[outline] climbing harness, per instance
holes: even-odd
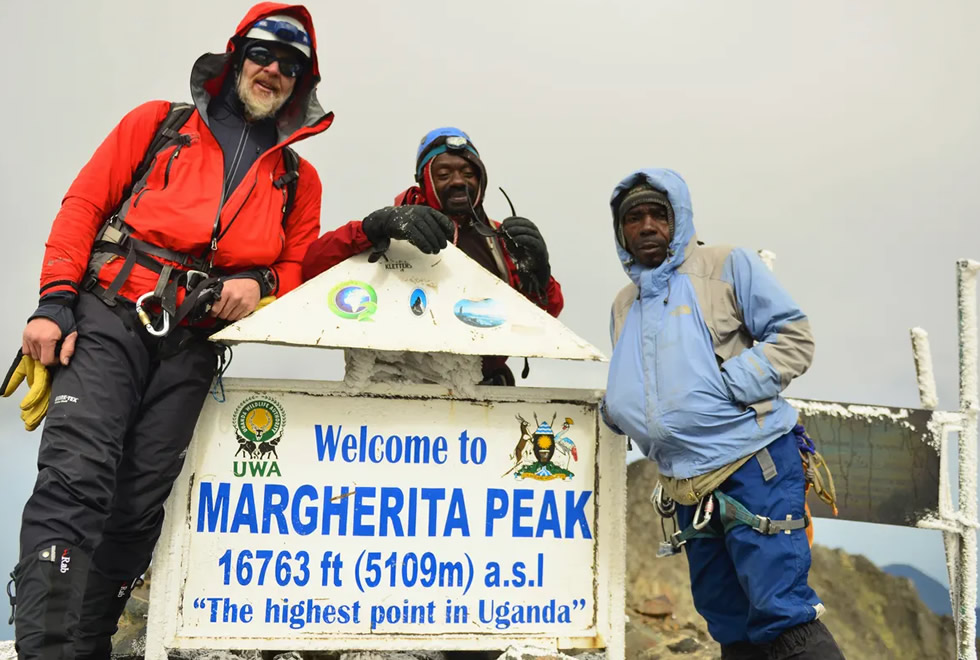
[[[132,228],[123,220],[129,209],[138,205],[155,156],[167,146],[176,145],[167,159],[164,187],[172,164],[183,148],[192,142],[192,136],[178,132],[194,111],[194,105],[186,103],[171,103],[169,111],[158,127],[142,160],[136,169],[130,187],[122,196],[123,201],[105,222],[96,237],[85,277],[84,288],[97,294],[106,305],[114,307],[123,300],[116,296],[136,264],[160,274],[155,288],[139,296],[135,304],[135,311],[146,332],[153,337],[162,338],[183,322],[196,323],[204,319],[221,294],[221,274],[211,268],[218,241],[232,223],[234,218],[222,229],[216,221],[207,253],[201,256],[179,252],[134,238]],[[284,223],[294,205],[298,183],[299,157],[289,146],[281,149],[285,173],[273,182],[273,186],[283,193],[282,213]],[[124,258],[123,266],[106,288],[98,284],[100,271],[110,260]],[[274,284],[274,274],[262,273],[266,286]],[[178,306],[178,295],[182,288],[185,295],[182,303]]]
[[[805,511],[802,518],[793,518],[790,514],[781,520],[755,514],[735,499],[718,489],[706,494],[698,501],[691,524],[682,530],[678,530],[676,519],[676,502],[664,491],[663,484],[659,480],[650,497],[651,501],[659,515],[663,539],[658,548],[657,557],[667,557],[678,553],[691,538],[722,537],[738,525],[746,525],[761,534],[772,535],[807,528],[810,524],[809,511]],[[836,494],[829,468],[818,452],[802,425],[796,425],[793,430],[803,463],[807,494],[812,486],[818,497],[832,508],[834,515],[838,514],[836,503]],[[762,469],[764,481],[771,481],[778,473],[769,451],[765,448],[753,455]],[[718,512],[717,525],[709,525],[716,508]],[[668,534],[665,522],[669,517],[673,531]]]

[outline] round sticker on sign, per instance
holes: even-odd
[[[255,396],[245,400],[236,410],[234,414],[235,425],[240,445],[247,446],[246,454],[250,457],[257,456],[261,447],[265,454],[268,447],[275,447],[282,435],[285,419],[285,412],[281,404],[275,399]]]
[[[368,322],[377,310],[377,294],[371,285],[358,281],[346,281],[335,286],[328,295],[328,304],[332,312],[342,318]]]
[[[415,288],[410,295],[410,308],[413,314],[417,316],[421,316],[424,314],[427,307],[427,298],[425,292],[419,288]]]
[[[454,305],[454,314],[461,321],[469,325],[482,328],[496,327],[505,323],[506,319],[503,308],[496,300],[489,298],[479,300],[461,299]]]

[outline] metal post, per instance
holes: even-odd
[[[977,490],[978,393],[977,364],[978,337],[977,332],[977,274],[980,269],[980,262],[963,259],[957,261],[958,309],[959,317],[960,407],[964,422],[959,433],[958,494],[960,531],[958,592],[955,599],[958,609],[954,614],[957,620],[958,656],[960,660],[972,660],[976,658],[977,555],[977,519],[978,515]]]

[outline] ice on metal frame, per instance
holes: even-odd
[[[938,399],[931,352],[927,333],[924,329],[916,327],[910,330],[913,349],[920,400],[924,408],[934,411],[938,405]]]
[[[919,521],[919,527],[942,530],[943,534],[957,642],[957,659],[976,659],[977,549],[978,511],[977,498],[978,388],[977,276],[980,271],[980,262],[961,258],[957,263],[960,411],[935,411],[930,424],[941,445],[941,465],[939,495],[939,515]],[[927,336],[924,330],[914,328],[912,336],[921,401],[925,405],[936,404],[936,390]],[[958,433],[958,501],[954,507],[948,481],[950,447],[947,434],[952,431]]]
[[[962,429],[959,434],[959,514],[962,526],[958,547],[958,566],[956,572],[958,592],[953,600],[958,640],[958,657],[963,658],[976,658],[977,550],[977,528],[978,522],[977,487],[978,397],[977,351],[978,339],[977,316],[977,275],[980,270],[980,262],[961,258],[957,263],[960,361],[960,411],[963,418]]]
[[[371,264],[368,251],[350,258],[250,316],[215,334],[212,339],[231,344],[248,342],[286,345],[468,355],[493,355],[605,361],[604,354],[452,245],[434,255],[426,255],[404,241],[394,241],[384,257]],[[597,313],[607,315],[607,301],[597,301]]]

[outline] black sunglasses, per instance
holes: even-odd
[[[275,62],[279,62],[279,71],[285,76],[291,78],[295,78],[301,75],[305,68],[304,63],[291,55],[284,55],[278,56],[270,49],[261,45],[253,45],[246,50],[245,57],[251,61],[263,67],[268,66]]]

